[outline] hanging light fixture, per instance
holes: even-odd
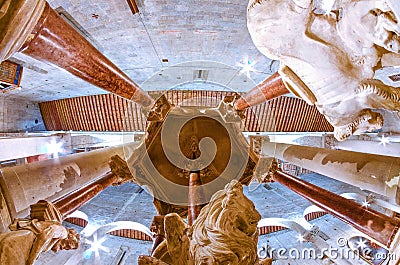
[[[137,5],[135,1],[136,0],[127,0],[129,6],[133,14],[135,14],[139,12],[138,6]]]

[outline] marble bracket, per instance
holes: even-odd
[[[164,121],[164,120],[170,111],[171,110],[175,107],[174,105],[170,103],[164,94],[162,94],[156,101],[154,105],[148,112],[146,116],[147,116],[147,121],[150,122],[160,122]]]
[[[226,123],[230,123],[241,122],[245,117],[245,112],[244,110],[240,111],[235,109],[234,105],[235,101],[239,99],[241,97],[238,95],[233,95],[231,96],[225,96],[223,100],[219,103],[218,109],[222,117]]]
[[[116,186],[121,185],[121,184],[129,182],[136,182],[135,176],[133,175],[128,166],[126,161],[123,159],[118,155],[113,155],[108,162],[112,173],[119,178],[111,185]]]

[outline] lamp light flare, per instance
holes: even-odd
[[[242,68],[240,71],[241,74],[246,74],[247,77],[250,78],[250,72],[256,71],[253,67],[256,63],[255,61],[251,62],[251,60],[249,60],[247,56],[243,59],[244,63],[238,63],[237,65]]]
[[[370,205],[370,203],[366,200],[362,202],[362,206],[366,208],[368,208]]]
[[[360,238],[358,242],[355,244],[357,244],[357,248],[364,249],[368,247],[367,242],[367,241],[362,238]]]
[[[383,134],[380,140],[379,144],[382,144],[385,148],[386,144],[388,144],[390,143],[390,139],[389,137],[385,137]]]
[[[106,237],[103,237],[98,240],[97,237],[96,233],[93,237],[95,239],[92,241],[86,238],[84,242],[90,245],[90,248],[86,250],[83,254],[83,255],[85,259],[89,259],[93,253],[93,251],[98,259],[100,250],[101,250],[108,253],[110,250],[109,248],[102,245],[106,239]]]
[[[47,154],[51,154],[56,158],[58,157],[59,153],[62,153],[64,151],[63,146],[64,143],[62,142],[58,142],[58,144],[55,140],[51,140],[50,143],[46,144],[45,149],[45,153]]]
[[[298,234],[297,237],[297,241],[301,243],[305,242],[304,236],[300,234]]]

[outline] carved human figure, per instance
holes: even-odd
[[[45,214],[38,214],[45,218],[35,219],[15,219],[13,223],[9,227],[11,231],[0,234],[0,264],[15,265],[29,265],[33,264],[41,252],[45,252],[51,249],[56,252],[62,249],[76,249],[79,245],[80,237],[78,233],[73,229],[64,228],[61,224],[61,215],[58,211],[52,204],[45,202],[48,210],[44,209]],[[53,220],[50,219],[51,216]]]
[[[247,198],[243,193],[243,187],[238,181],[232,181],[224,189],[214,194],[210,202],[202,211],[189,231],[190,240],[190,253],[195,265],[196,264],[255,264],[258,262],[257,251],[258,233],[257,226],[258,222],[261,218],[252,201]]]
[[[287,88],[310,104],[314,104],[334,127],[335,131],[335,137],[339,140],[343,140],[352,134],[379,129],[383,124],[382,115],[371,109],[387,109],[393,111],[400,111],[400,89],[389,86],[374,78],[375,72],[381,65],[382,56],[399,58],[400,39],[399,20],[396,16],[400,11],[394,12],[388,4],[393,0],[380,1],[368,0],[338,0],[334,1],[302,0],[251,0],[248,6],[248,28],[254,43],[261,52],[270,58],[281,62],[280,73]],[[327,9],[325,5],[329,2],[333,2]],[[315,10],[324,11],[317,14]]]
[[[194,264],[198,265],[203,264],[226,264],[239,265],[270,264],[271,260],[258,261],[257,246],[258,236],[257,223],[261,218],[252,201],[247,198],[243,193],[243,188],[239,181],[234,180],[226,185],[225,189],[217,192],[213,195],[209,204],[201,209],[200,214],[192,226],[189,228],[180,216],[174,213],[166,215],[164,223],[165,233],[166,240],[156,248],[152,258],[144,256],[139,258],[139,264],[162,264],[179,265]]]

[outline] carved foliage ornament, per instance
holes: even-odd
[[[247,16],[248,28],[254,43],[261,52],[268,57],[281,62],[280,74],[287,88],[311,104],[315,104],[319,110],[335,128],[335,137],[339,140],[343,140],[353,134],[380,129],[383,124],[382,115],[371,109],[386,109],[392,111],[400,111],[400,89],[385,84],[379,80],[374,79],[375,71],[381,67],[385,60],[385,66],[396,66],[389,62],[400,62],[400,36],[400,7],[397,0],[374,1],[370,0],[338,0],[334,1],[300,0],[256,0],[249,3]]]

